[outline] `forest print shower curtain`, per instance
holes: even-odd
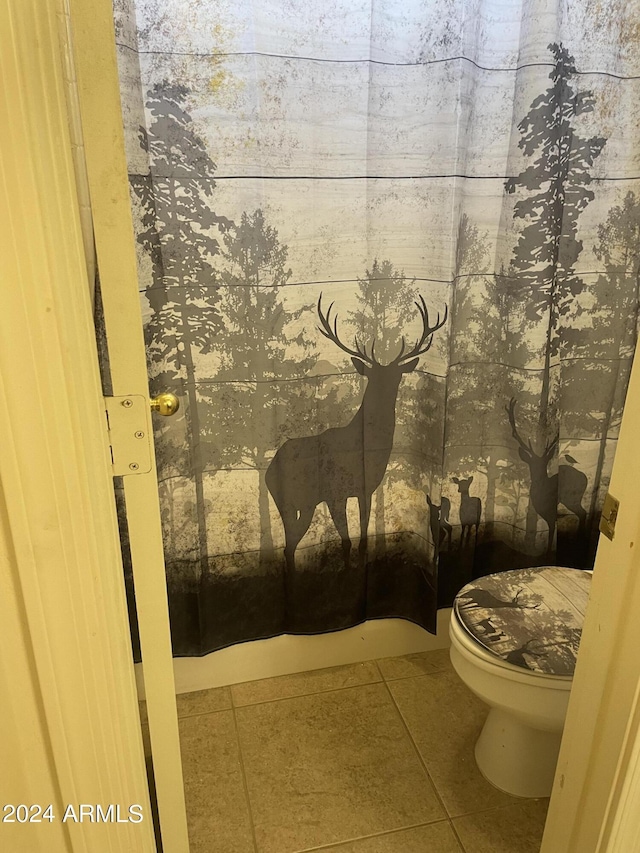
[[[555,564],[586,568],[593,562],[599,511],[607,489],[637,333],[640,274],[640,109],[640,3],[617,0],[230,0],[115,0],[116,35],[151,391],[173,390],[183,402],[180,414],[155,426],[174,653],[203,654],[230,644],[277,634],[330,631],[380,617],[403,617],[434,630],[437,606],[449,606],[459,587],[476,577],[508,568]]]

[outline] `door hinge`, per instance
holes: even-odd
[[[121,476],[148,473],[152,469],[151,436],[148,399],[141,395],[104,397],[113,470],[113,476]]]
[[[619,507],[619,501],[613,497],[609,492],[605,497],[599,525],[600,532],[609,539],[613,540],[615,533],[615,528]]]

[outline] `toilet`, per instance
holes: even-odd
[[[455,598],[450,625],[450,655],[454,669],[470,690],[491,708],[475,748],[476,762],[483,776],[494,786],[511,795],[530,798],[550,797],[592,576],[592,571],[558,567],[539,567],[507,571],[480,578],[465,586]]]

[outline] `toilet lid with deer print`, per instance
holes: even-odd
[[[591,582],[592,571],[558,567],[540,567],[501,572],[480,578],[465,586],[457,595],[454,602],[454,613],[459,622],[476,641],[493,654],[511,664],[542,673],[563,676],[573,676]]]

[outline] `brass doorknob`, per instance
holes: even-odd
[[[179,408],[179,400],[173,393],[165,392],[150,400],[151,410],[163,416],[170,416],[176,413]]]

